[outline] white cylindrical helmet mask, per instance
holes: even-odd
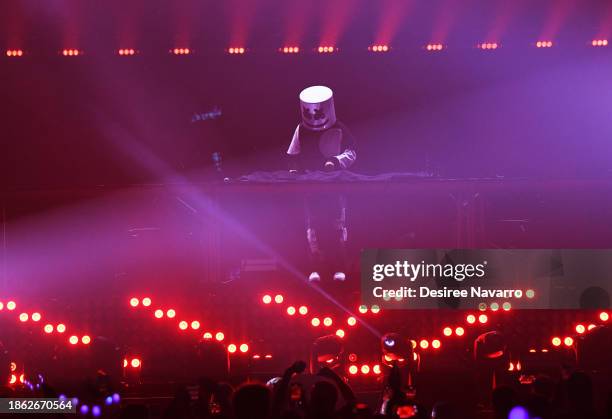
[[[320,131],[328,129],[336,123],[336,118],[333,97],[333,93],[331,89],[325,86],[312,86],[303,90],[299,95],[300,101],[302,124],[305,128],[316,131]]]

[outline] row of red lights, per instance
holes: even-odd
[[[367,375],[371,373],[376,374],[374,375],[379,375],[382,373],[381,368],[379,364],[376,364],[372,366],[365,364],[361,365],[360,367],[354,364],[353,364],[348,367],[348,371],[350,375],[357,375],[360,371],[362,375]]]
[[[496,42],[484,42],[476,44],[476,48],[483,50],[496,50],[502,46]],[[384,44],[377,44],[368,47],[368,51],[378,53],[391,51],[391,46]],[[438,43],[429,43],[424,46],[424,49],[431,52],[441,51],[447,48],[444,44]],[[340,48],[333,46],[320,46],[314,49],[316,52],[324,54],[338,52]],[[287,46],[279,48],[279,52],[286,54],[298,54],[301,50],[300,46]],[[169,52],[174,55],[189,55],[194,51],[189,48],[173,48]],[[21,57],[25,55],[24,49],[10,49],[6,51],[6,57]],[[62,56],[78,56],[83,54],[83,51],[78,49],[65,49],[60,52]],[[123,48],[117,50],[117,54],[123,56],[131,56],[135,55],[139,52],[132,48]],[[229,47],[226,51],[232,55],[236,54],[241,55],[247,52],[246,47]],[[550,48],[554,46],[553,41],[547,40],[540,40],[535,43],[536,48]],[[594,47],[604,47],[608,46],[608,39],[593,39],[590,45]]]
[[[313,316],[310,321],[311,326],[316,328],[322,325],[325,327],[330,327],[335,323],[332,317],[326,316],[322,319],[316,316]],[[286,308],[286,313],[290,316],[294,316],[297,314],[304,316],[310,311],[306,305],[302,305],[297,308],[293,305],[291,305]],[[273,298],[271,294],[266,294],[262,298],[263,304],[270,305],[273,301],[277,304],[281,304],[286,300],[282,294],[276,294]],[[346,319],[348,326],[352,327],[357,325],[357,319],[354,317],[351,316]],[[335,335],[341,338],[346,337],[346,331],[340,328],[335,331]],[[373,306],[371,312],[378,313],[381,309],[377,306]],[[365,313],[368,311],[367,306],[360,306],[360,312]]]
[[[18,317],[18,320],[22,323],[32,322],[37,323],[42,320],[43,316],[40,312],[34,312],[29,314],[26,312],[21,312]],[[46,334],[51,334],[55,332],[62,334],[66,332],[67,328],[64,323],[59,323],[54,326],[52,323],[46,323],[43,327],[43,332]],[[79,338],[77,335],[71,335],[68,339],[68,344],[75,345],[80,342],[85,345],[91,344],[91,337],[88,335],[84,335]],[[13,301],[8,301],[6,305],[2,302],[0,302],[0,311],[4,310],[5,307],[9,311],[14,311],[18,305]]]
[[[185,320],[181,320],[178,324],[179,330],[184,331],[190,329],[196,331],[201,329],[201,322],[198,320],[193,320],[189,322]],[[150,297],[145,297],[141,299],[135,297],[131,297],[129,303],[132,308],[136,308],[140,305],[147,308],[152,306],[152,301]],[[159,308],[154,310],[153,314],[156,319],[161,319],[165,316],[170,319],[174,319],[177,314],[175,309],[171,308],[165,311]],[[234,353],[238,352],[245,353],[249,351],[249,345],[245,343],[237,345],[232,343],[226,346],[229,353]],[[216,341],[221,342],[225,340],[225,334],[221,331],[219,331],[214,334],[208,331],[203,333],[202,339],[207,340],[211,340],[214,338]],[[282,303],[282,295],[281,298]]]

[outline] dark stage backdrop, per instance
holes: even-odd
[[[22,45],[27,55],[19,59],[2,58],[0,65],[2,92],[0,171],[3,188],[145,183],[174,181],[177,173],[197,179],[210,163],[210,152],[220,149],[234,174],[258,170],[274,170],[284,166],[283,156],[299,116],[297,94],[308,85],[322,83],[335,89],[338,117],[352,129],[359,142],[359,162],[354,171],[370,173],[427,170],[446,176],[600,176],[609,174],[612,136],[612,78],[612,54],[608,48],[593,48],[588,45],[597,27],[605,2],[595,2],[589,7],[576,6],[558,31],[555,47],[547,51],[533,46],[553,9],[554,2],[522,2],[500,40],[503,48],[489,53],[472,48],[494,23],[504,1],[458,3],[458,10],[445,41],[449,50],[434,54],[422,50],[450,0],[418,3],[397,29],[389,55],[367,53],[379,20],[377,2],[339,1],[352,11],[338,37],[339,54],[324,56],[311,52],[324,30],[326,2],[312,2],[300,44],[305,53],[287,57],[274,51],[283,44],[287,28],[301,21],[298,11],[290,14],[297,2],[186,2],[179,7],[161,0],[131,3],[125,14],[132,17],[132,28],[121,18],[122,2],[110,2],[103,7],[92,2],[14,2],[5,16],[4,45]],[[242,26],[248,52],[244,57],[222,54],[238,30]],[[179,57],[166,53],[182,39],[194,50],[193,56]],[[135,46],[141,54],[125,58],[113,53],[121,43]],[[243,24],[230,11],[253,5],[252,19]],[[85,54],[75,58],[60,57],[56,51],[76,44]],[[193,115],[221,109],[221,118],[191,123]]]

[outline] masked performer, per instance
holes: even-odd
[[[356,159],[354,139],[345,125],[336,119],[332,90],[324,86],[313,86],[305,89],[299,95],[302,122],[296,128],[288,150],[290,171],[295,173],[301,170],[307,172],[345,170],[352,166]],[[329,197],[319,194],[305,197],[306,232],[313,268],[309,277],[310,281],[320,281],[321,277],[319,271],[324,260],[322,253],[320,237],[323,231],[328,232],[332,226],[325,224],[326,219],[333,225],[331,245],[333,255],[327,255],[328,266],[332,267],[334,281],[345,281],[347,232],[346,221],[346,199],[338,194]]]

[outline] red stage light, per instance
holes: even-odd
[[[73,335],[71,337],[70,335],[69,342],[70,344],[75,345],[77,344],[79,340],[77,336]]]
[[[32,321],[36,322],[40,321],[42,317],[40,313],[36,312],[34,312],[33,314],[32,312],[31,319]]]
[[[135,50],[130,48],[131,49],[120,49],[118,50],[118,54],[122,56],[130,56],[135,55],[136,51]]]
[[[561,344],[562,343],[560,338],[558,337],[554,337],[551,342],[552,342],[552,345],[556,347],[560,346]]]
[[[287,314],[291,316],[295,315],[296,311],[295,307],[291,306],[290,305],[287,309]]]
[[[574,341],[573,342],[573,338],[569,337],[565,337],[564,342],[565,345],[569,347],[570,346],[572,346]]]
[[[91,343],[91,337],[87,335],[83,335],[85,336],[82,336],[81,341],[83,344],[87,345]]]
[[[349,368],[349,372],[352,376],[353,375],[357,374],[358,370],[358,367],[355,365],[351,365]]]
[[[6,55],[9,57],[19,57],[23,56],[24,52],[20,49],[15,49],[17,50],[8,50],[6,51]]]
[[[313,317],[315,318],[312,318],[311,323],[312,326],[317,327],[320,325],[320,321],[317,317]]]
[[[174,318],[176,315],[176,313],[174,309],[168,309],[166,313],[166,316],[169,318]]]
[[[372,369],[373,373],[377,375],[381,374],[381,369],[380,365],[376,364],[377,365],[374,365]]]
[[[179,329],[182,330],[186,330],[188,327],[188,323],[185,321],[180,321],[179,324]]]
[[[298,312],[299,310],[300,315],[306,315],[308,312],[308,308],[305,306],[300,306]]]
[[[169,52],[173,53],[175,55],[187,55],[191,53],[191,50],[188,48],[175,48]]]
[[[483,324],[487,323],[488,319],[487,315],[483,314],[480,314],[478,318],[479,322]]]
[[[203,339],[208,340],[212,339],[213,337],[212,333],[208,332],[205,332],[203,335]]]
[[[242,343],[244,344],[241,344],[239,348],[240,352],[244,353],[248,352],[249,348],[248,344]]]
[[[419,344],[422,349],[427,349],[429,346],[429,342],[427,340],[423,339],[424,340],[421,340]]]
[[[130,364],[132,368],[137,368],[141,367],[141,362],[139,358],[133,358],[130,363]]]
[[[324,326],[328,327],[332,325],[333,324],[333,320],[329,317],[325,317],[323,320],[323,322]]]
[[[338,329],[335,334],[337,334],[335,335],[341,338],[344,338],[345,337],[345,333],[344,330],[340,329]]]
[[[28,314],[26,313],[21,313],[19,316],[19,320],[22,322],[27,322],[29,318]]]
[[[283,295],[279,294],[277,294],[274,298],[275,303],[280,304],[284,301],[284,299]]]
[[[481,43],[477,45],[477,48],[484,50],[494,50],[498,48],[500,44],[492,42],[494,43]]]
[[[502,306],[502,309],[505,311],[510,311],[511,309],[511,303],[509,302],[504,302]]]
[[[10,378],[9,379],[9,384],[11,385],[16,383],[17,382],[17,378],[15,374],[11,374]]]
[[[265,304],[270,304],[272,300],[272,298],[271,296],[266,294],[262,298],[262,302]]]
[[[455,334],[458,336],[463,336],[465,332],[464,328],[462,327],[457,327],[455,330]]]
[[[440,51],[444,49],[444,45],[437,43],[439,44],[430,44],[432,43],[428,44],[425,47],[426,50],[432,52],[436,51]]]
[[[225,337],[223,332],[217,332],[215,336],[215,339],[220,342],[224,340]]]
[[[578,324],[575,328],[576,332],[579,334],[583,334],[586,330],[585,326],[581,324]]]
[[[370,307],[372,308],[370,309],[373,314],[378,314],[380,311],[380,307],[378,305],[374,305]]]
[[[0,310],[1,312],[4,308],[4,305],[1,301],[0,303]]]
[[[8,303],[7,301],[6,308],[10,311],[15,310],[16,306],[16,303],[13,301],[9,301]]]
[[[600,320],[605,322],[609,320],[609,314],[606,312],[601,312],[599,315]]]
[[[368,50],[374,52],[388,52],[390,49],[391,48],[387,45],[373,45],[369,47]]]
[[[196,320],[195,320],[191,322],[191,328],[194,330],[198,330],[200,327],[200,322]]]
[[[146,297],[142,299],[142,305],[146,307],[148,307],[150,306],[152,302],[150,298]]]
[[[63,324],[61,323],[56,326],[56,331],[59,333],[64,333],[66,330],[66,326]]]
[[[244,54],[246,51],[247,50],[243,47],[231,47],[228,49],[228,53],[231,54]]]
[[[366,364],[361,366],[361,373],[365,375],[369,374],[370,370],[370,367]]]
[[[367,313],[368,309],[367,306],[363,305],[360,305],[358,308],[359,313],[363,314]]]
[[[333,53],[337,51],[337,48],[333,46],[319,46],[316,50],[320,53]]]
[[[154,311],[154,316],[159,319],[163,318],[164,314],[163,310],[159,309],[158,309]]]
[[[431,343],[433,349],[439,349],[441,347],[441,343],[440,340],[436,339],[433,339]]]
[[[232,344],[228,345],[227,349],[229,353],[235,353],[237,349],[236,345],[235,344]]]
[[[589,331],[595,328],[597,326],[594,324],[589,324],[587,328],[588,332]]]
[[[280,50],[285,54],[294,54],[299,53],[300,49],[300,48],[296,46],[294,47],[286,47],[288,46],[284,47]]]
[[[592,46],[595,47],[600,47],[607,46],[608,44],[608,40],[606,39],[597,39],[592,41]]]
[[[471,314],[466,317],[466,319],[467,323],[472,324],[474,324],[476,321],[476,317],[473,315]]]
[[[350,326],[355,326],[357,322],[356,318],[351,316],[347,320],[347,324]]]
[[[446,336],[451,336],[452,334],[452,329],[449,327],[445,327],[443,330],[443,334]]]
[[[536,43],[536,47],[539,48],[550,48],[553,46],[553,42],[551,41],[537,41]]]
[[[46,324],[43,329],[45,333],[49,334],[53,332],[54,328],[53,325],[49,324]]]
[[[76,49],[65,49],[63,50],[62,51],[62,55],[65,56],[77,56],[81,54],[81,51],[80,51]]]
[[[130,305],[133,307],[137,307],[139,304],[139,299],[138,299],[134,297],[130,299]]]

